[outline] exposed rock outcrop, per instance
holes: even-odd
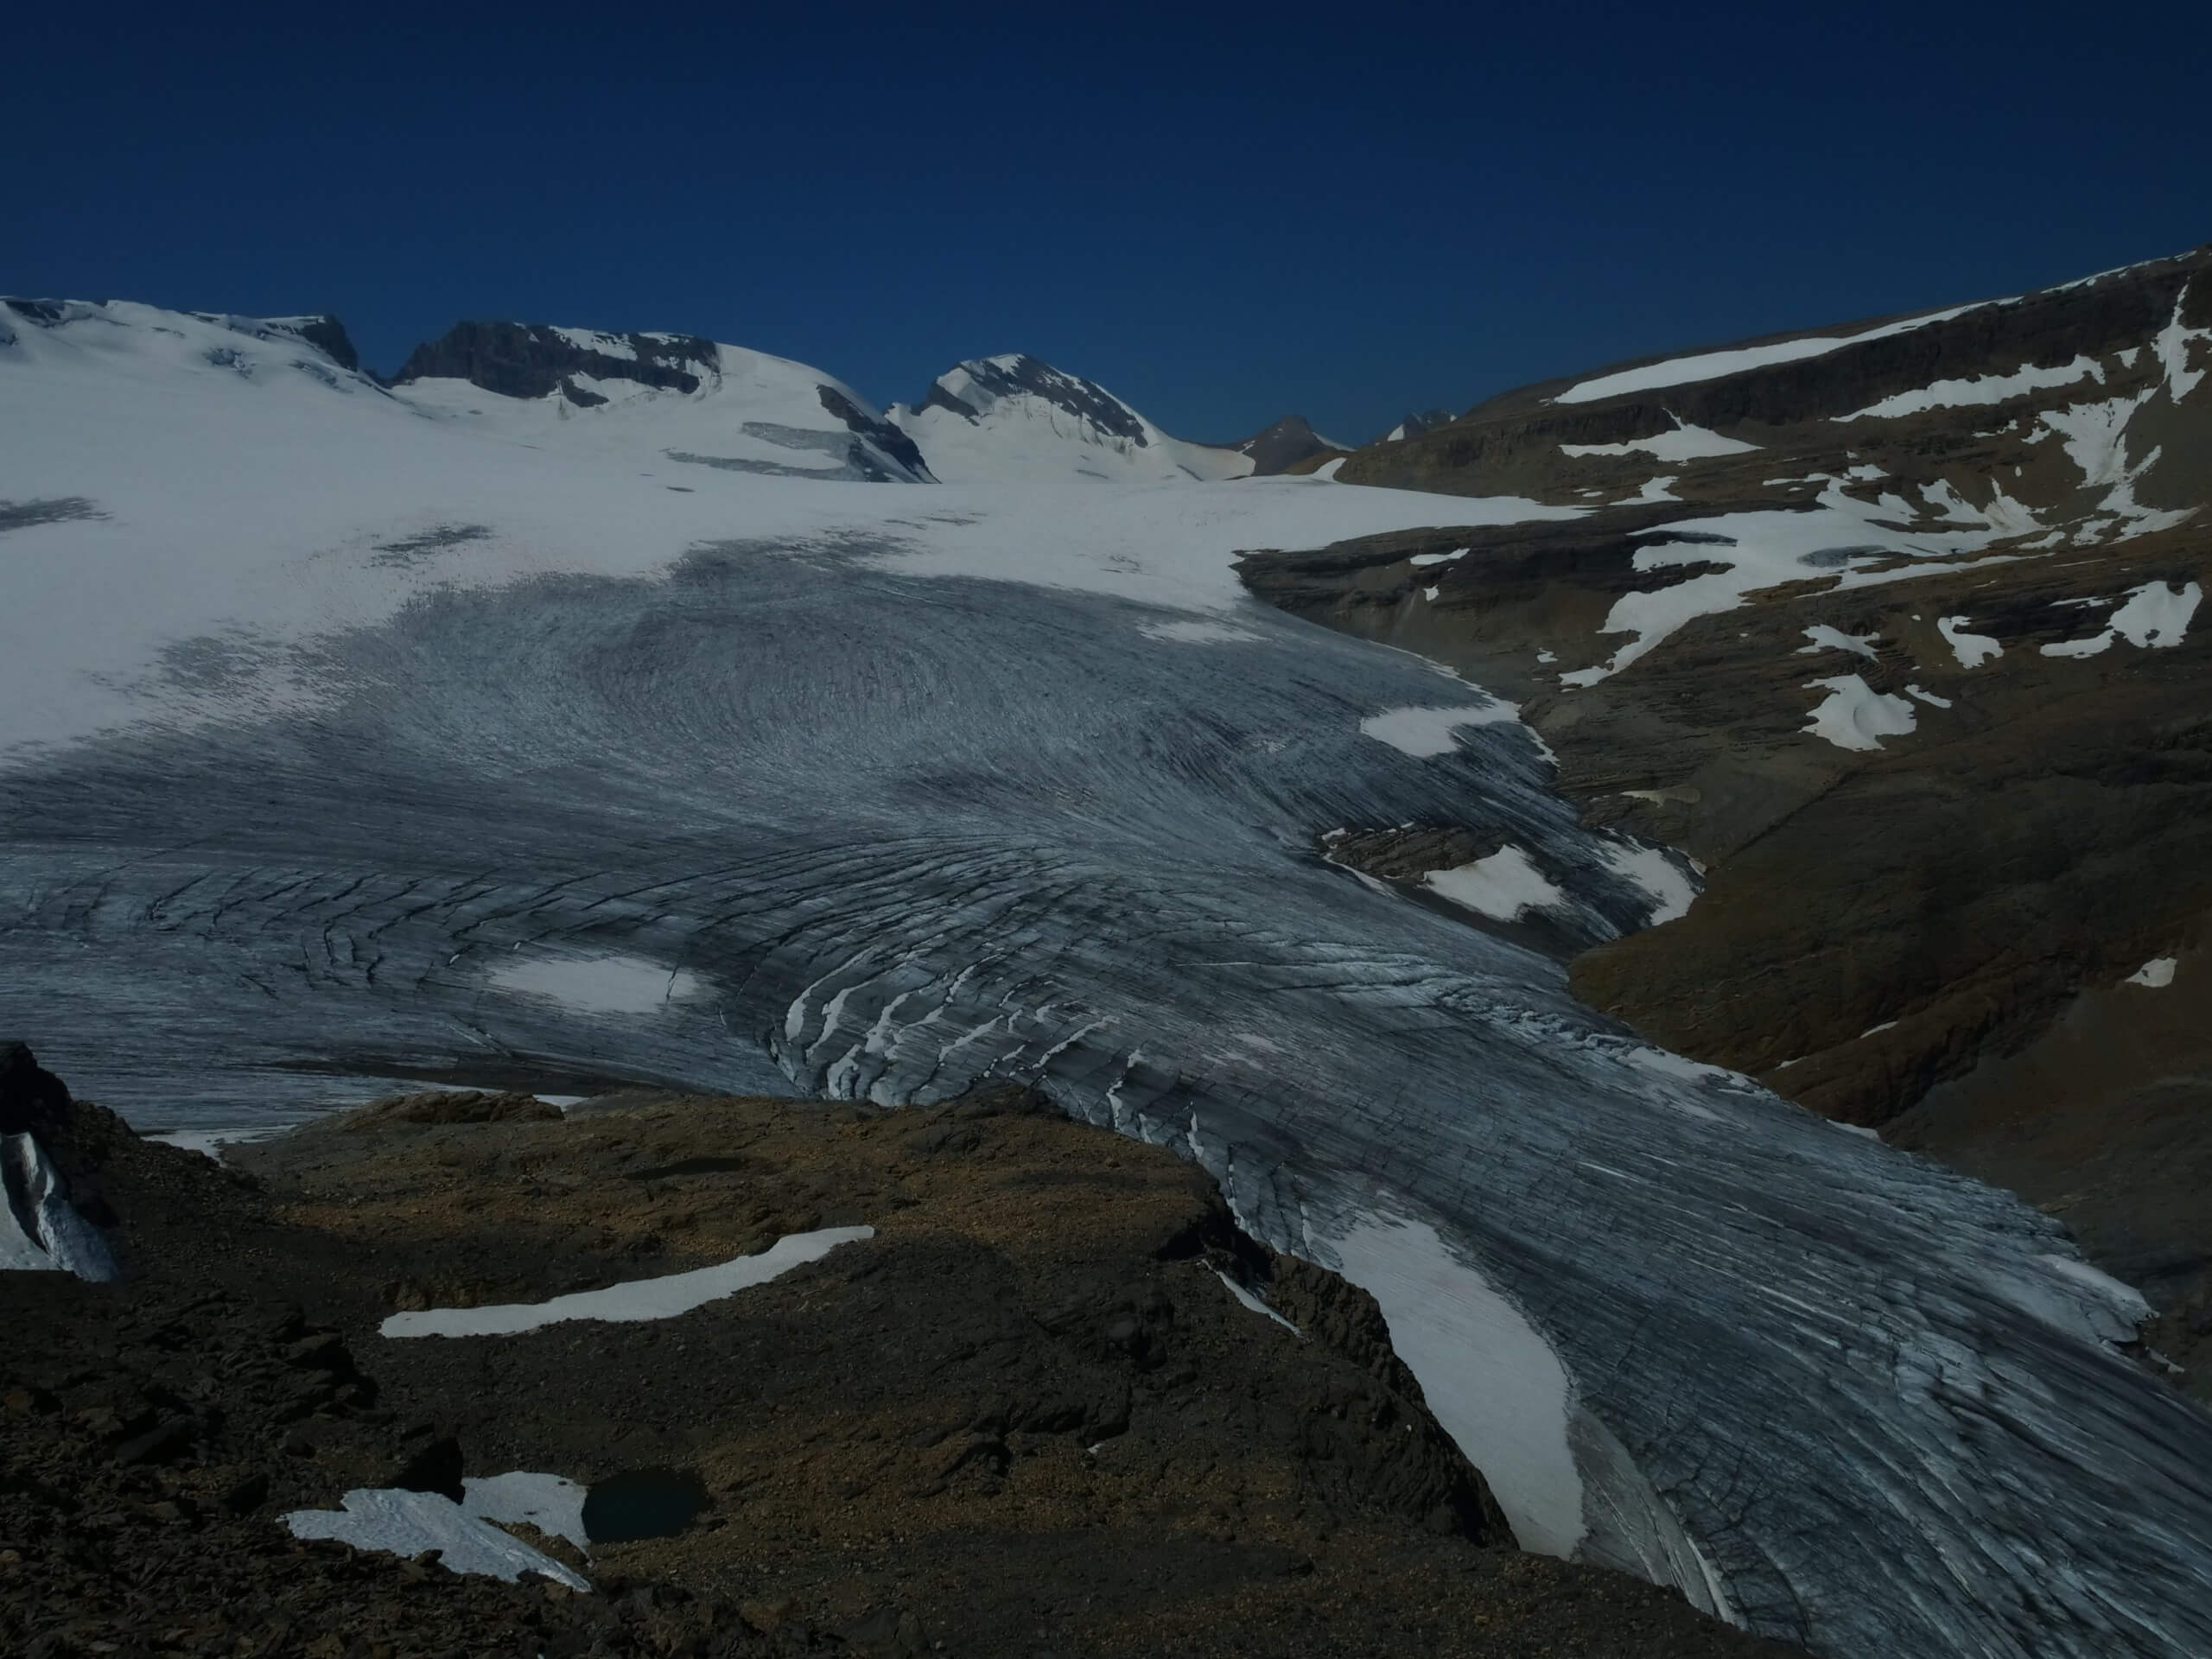
[[[391,380],[395,386],[426,378],[458,378],[503,397],[531,399],[558,393],[580,408],[606,403],[604,396],[580,384],[580,378],[630,381],[655,389],[695,393],[720,365],[715,343],[696,336],[664,334],[614,334],[503,321],[461,321],[437,340],[418,344]]]

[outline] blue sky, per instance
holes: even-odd
[[[0,289],[263,314],[334,311],[381,370],[461,316],[691,331],[804,359],[889,402],[963,357],[1024,349],[1102,381],[1181,435],[1225,441],[1295,409],[1343,439],[1370,438],[1412,406],[1464,407],[1508,386],[1652,352],[2012,291],[2212,241],[2212,176],[2205,126],[2212,7],[1905,6],[1849,7],[1072,8],[603,8],[514,12],[395,4],[352,17],[302,8],[162,13],[44,6],[11,13],[0,124]]]

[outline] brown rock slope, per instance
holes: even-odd
[[[2212,613],[2198,613],[2212,543],[2212,249],[1904,325],[1861,324],[1553,383],[1493,399],[1444,429],[1355,454],[1341,478],[1587,507],[1573,520],[1372,537],[1311,554],[1255,554],[1244,567],[1254,591],[1303,616],[1434,657],[1523,705],[1590,819],[1684,849],[1706,867],[1707,888],[1688,917],[1590,951],[1573,965],[1580,994],[1681,1052],[1749,1071],[1803,1103],[2016,1187],[2069,1220],[2094,1255],[2169,1312],[2161,1340],[2190,1348],[2212,1323],[2212,1236],[2181,1175],[2212,1155],[2212,1026],[2178,1012],[2202,1001],[2196,957],[2212,906]],[[2125,985],[2150,959],[2180,958],[2171,986]]]
[[[1693,1655],[1774,1652],[1637,1580],[1516,1552],[1479,1480],[1428,1415],[1370,1299],[1318,1268],[1271,1256],[1237,1234],[1204,1181],[1168,1154],[1105,1136],[1012,1090],[923,1114],[874,1114],[782,1101],[618,1096],[559,1115],[523,1096],[418,1096],[239,1152],[235,1170],[121,1134],[105,1161],[126,1281],[102,1288],[52,1273],[6,1274],[8,1431],[0,1503],[0,1650],[53,1655],[119,1650],[389,1655],[435,1652]],[[654,1469],[696,1478],[706,1507],[674,1535],[553,1552],[589,1573],[600,1594],[454,1576],[429,1564],[290,1541],[276,1517],[366,1484],[448,1484],[463,1471],[558,1472],[586,1484]],[[849,1223],[877,1229],[808,1267],[670,1320],[559,1324],[508,1337],[385,1338],[378,1326],[394,1310],[530,1300],[722,1262],[788,1233]],[[1223,1273],[1263,1295],[1303,1336],[1240,1304]]]

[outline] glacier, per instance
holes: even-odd
[[[1286,479],[1141,486],[850,483],[679,467],[597,434],[619,403],[518,431],[454,421],[223,320],[116,308],[54,321],[0,309],[0,985],[48,1064],[148,1131],[297,1120],[363,1076],[608,1077],[912,1105],[995,1077],[1036,1080],[1069,1113],[1186,1154],[1217,1178],[1247,1230],[1374,1289],[1428,1394],[1535,1542],[1655,1577],[1737,1623],[1838,1656],[2171,1656],[2212,1652],[2212,1422],[2120,1355],[2138,1305],[2080,1267],[2060,1227],[2014,1198],[1821,1121],[1740,1077],[1665,1055],[1571,998],[1567,957],[1652,918],[1651,850],[1581,827],[1532,734],[1502,713],[1408,747],[1362,728],[1394,710],[1491,705],[1431,664],[1262,608],[1238,591],[1233,553],[1421,524],[1474,527],[1565,511]],[[1460,823],[1513,846],[1560,898],[1506,924],[1379,888],[1322,856],[1332,827]],[[562,1000],[532,989],[596,962],[665,993]]]

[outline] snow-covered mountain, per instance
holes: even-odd
[[[1232,448],[1189,442],[1172,437],[1105,388],[1022,353],[965,360],[938,378],[916,406],[892,405],[887,417],[914,440],[935,475],[944,480],[1080,477],[1108,481],[1143,482],[1225,480],[1249,476],[1255,469],[1252,457]]]
[[[526,441],[587,446],[690,467],[863,481],[926,481],[931,474],[912,442],[849,386],[804,364],[683,334],[607,333],[545,325],[466,321],[411,354],[391,383],[412,405]]]

